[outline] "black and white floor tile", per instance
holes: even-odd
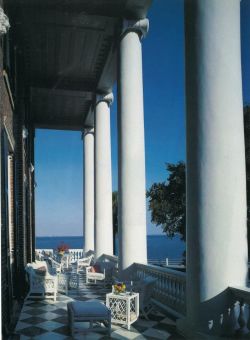
[[[56,303],[52,300],[38,300],[34,301],[30,300],[25,301],[15,331],[11,339],[16,340],[36,339],[37,340],[54,340],[71,339],[68,327],[67,308],[67,302],[75,300],[83,301],[92,300],[98,300],[104,302],[106,293],[111,291],[105,288],[92,285],[93,286],[84,286],[78,291],[71,290],[68,297],[59,293]],[[133,339],[139,340],[146,339],[170,339],[172,340],[183,339],[176,331],[175,320],[174,320],[158,311],[154,311],[149,316],[149,320],[139,318],[136,322],[132,324],[130,331],[120,325],[112,324],[112,328],[111,339]],[[105,333],[99,332],[92,332],[85,335],[82,334],[75,337],[75,339],[110,339]],[[85,328],[89,326],[88,323],[82,323],[81,327]]]

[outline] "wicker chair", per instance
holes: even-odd
[[[75,262],[76,264],[76,268],[78,274],[80,270],[81,271],[87,269],[85,268],[90,266],[92,261],[94,257],[94,255],[90,255],[90,256],[83,258],[79,259]]]
[[[42,299],[52,298],[55,302],[56,300],[58,285],[58,279],[57,275],[50,274],[49,269],[45,261],[36,261],[38,262],[28,263],[25,269],[26,271],[29,283],[29,291],[26,299],[32,298],[33,299],[39,299],[44,298]]]
[[[105,268],[103,272],[92,272],[92,267],[90,266],[88,267],[86,267],[86,284],[93,283],[97,284],[95,283],[99,282],[100,283],[105,283]]]
[[[47,256],[46,262],[47,260],[49,264],[53,270],[57,273],[61,273],[62,271],[62,264],[57,261],[53,258],[49,256],[48,258]]]

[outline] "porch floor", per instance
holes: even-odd
[[[76,300],[85,301],[92,299],[104,302],[106,293],[110,292],[110,289],[95,285],[83,285],[80,290],[70,290],[69,295],[58,294],[57,301],[49,300],[27,300],[24,304],[17,324],[15,330],[15,334],[10,338],[14,340],[19,339],[31,339],[48,340],[53,339],[57,340],[66,339],[71,339],[68,327],[67,308],[67,302]],[[149,316],[150,321],[140,317],[136,322],[132,324],[130,331],[120,325],[112,324],[112,328],[111,339],[135,339],[139,340],[144,339],[183,339],[176,331],[175,321],[167,315],[155,310]],[[105,333],[93,332],[84,336],[79,334],[73,338],[77,339],[110,339]],[[84,326],[88,328],[88,323]]]

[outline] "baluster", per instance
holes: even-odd
[[[156,295],[158,300],[160,300],[160,281],[159,277],[160,276],[156,277],[157,280],[155,284],[156,290]],[[152,278],[153,276],[151,273]],[[155,279],[155,275],[154,277]]]
[[[173,281],[172,277],[169,277],[169,282],[170,294],[169,299],[170,297],[170,303],[172,306],[173,302]]]
[[[247,323],[245,317],[245,305],[243,299],[241,299],[239,303],[240,307],[240,311],[238,319],[239,327],[239,329],[237,331],[238,334],[243,335],[247,334],[249,333],[249,329],[247,327]]]
[[[179,305],[180,301],[180,281],[179,283],[178,279],[176,279],[176,302],[175,300],[176,305]]]
[[[165,304],[167,302],[168,294],[168,284],[167,277],[168,276],[164,275],[164,298]]]
[[[168,295],[168,301],[167,299],[168,303],[171,303],[171,288],[172,290],[171,285],[171,279],[168,274],[167,279],[168,290],[167,288]]]
[[[165,296],[165,276],[163,272],[162,279],[162,298],[164,302]]]
[[[165,295],[165,276],[163,272],[162,276],[161,287],[161,297],[162,301],[164,301]]]
[[[157,276],[157,280],[159,281],[159,295],[161,299],[162,293],[162,276],[160,272]]]
[[[165,303],[167,304],[168,303],[169,291],[169,286],[168,277],[169,276],[165,275]]]
[[[185,282],[182,282],[181,285],[181,301],[184,311],[186,306],[185,303],[185,292],[186,294],[185,289]]]
[[[238,302],[234,304],[233,303],[232,307],[228,308],[227,309],[223,315],[223,318],[221,328],[221,334],[224,336],[231,336],[235,334],[235,330],[238,328],[237,325],[238,323],[236,318],[235,317],[235,309],[237,308]]]
[[[159,279],[159,287],[160,293],[159,291],[160,295],[160,297],[162,301],[163,293],[163,282],[164,278],[163,274],[160,274],[158,275]]]
[[[178,279],[176,277],[176,304],[179,305],[180,303],[180,283]]]
[[[176,280],[177,279],[173,278],[173,302],[174,306],[176,302]]]
[[[181,309],[184,313],[185,315],[186,311],[186,282],[181,281]]]

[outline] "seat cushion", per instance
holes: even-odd
[[[72,311],[75,317],[103,317],[101,316],[106,317],[108,316],[110,312],[108,308],[100,302],[96,301],[88,301],[84,302],[80,301],[75,301],[73,302],[69,302],[68,305],[68,309],[70,308]]]
[[[35,269],[34,268],[35,273],[39,275],[45,276],[47,272],[47,267],[43,266]]]
[[[88,273],[87,277],[89,278],[87,279],[99,280],[103,280],[105,277],[106,276],[102,273],[95,273],[89,272],[91,273]]]
[[[90,268],[90,272],[93,273],[101,273],[101,269],[99,265],[97,264],[96,264]]]

